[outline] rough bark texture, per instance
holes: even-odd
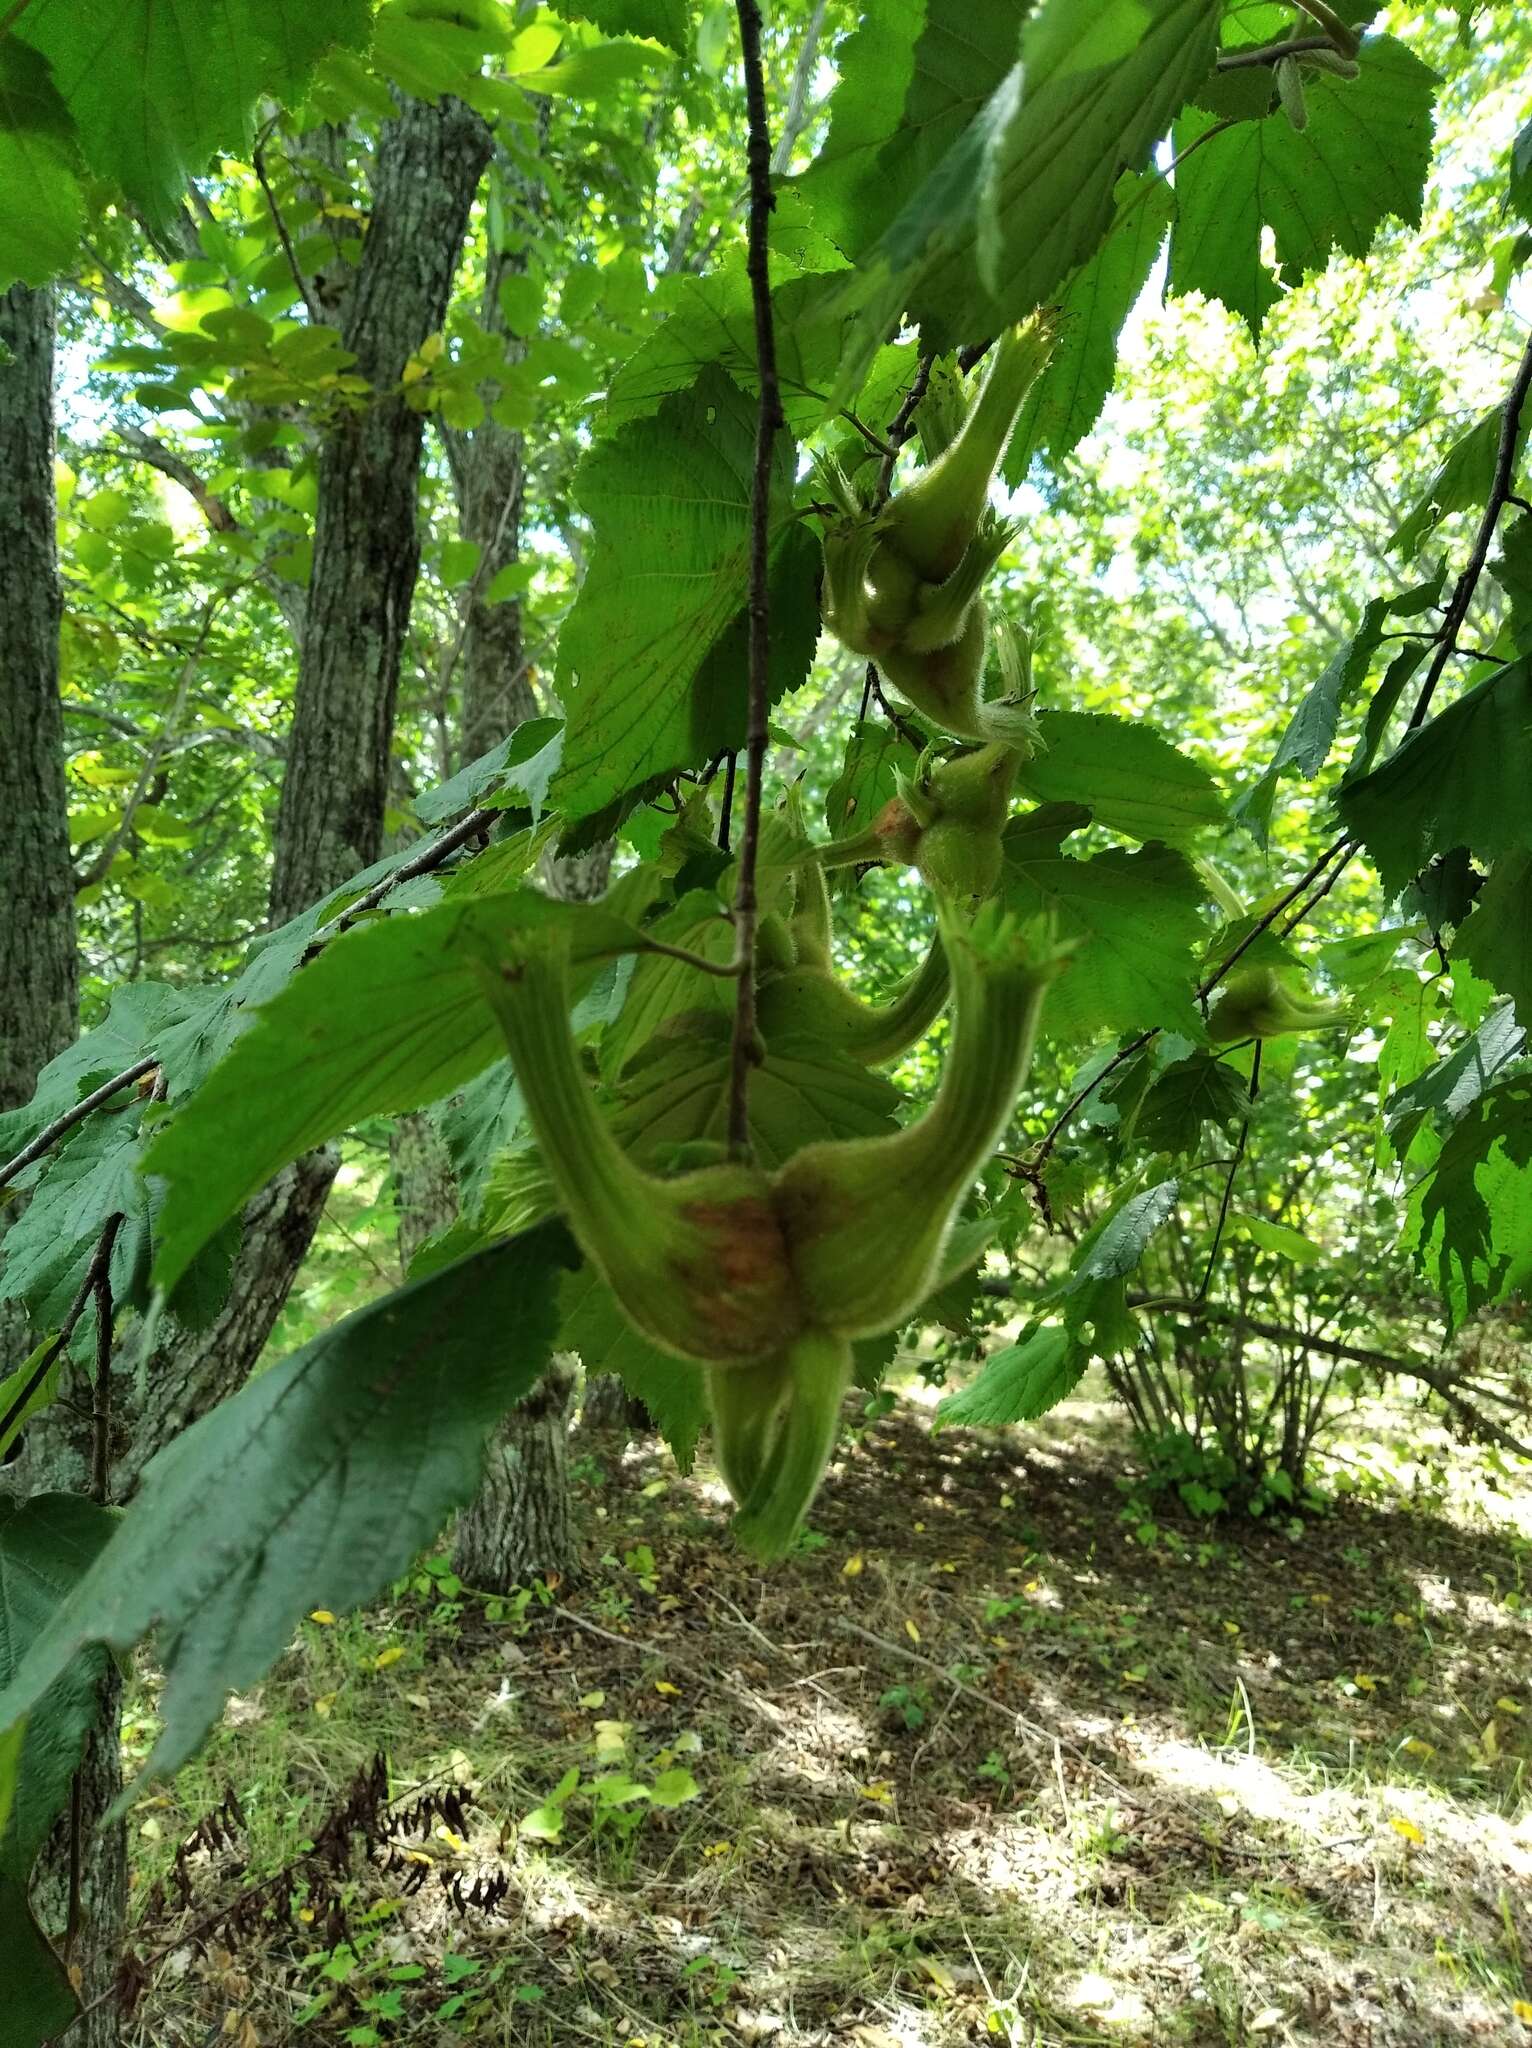
[[[0,918],[0,1110],[28,1101],[41,1066],[72,1039],[76,1030],[77,970],[64,766],[63,721],[58,689],[61,589],[56,556],[53,405],[54,312],[51,294],[17,286],[0,296],[0,343],[13,360],[0,363],[0,879],[5,909]]]
[[[313,569],[304,616],[297,694],[278,821],[271,902],[273,923],[293,916],[377,856],[381,843],[401,651],[418,569],[417,502],[422,420],[397,398],[386,395],[333,428],[321,449]],[[437,107],[411,101],[381,130],[372,177],[373,207],[360,268],[344,304],[342,332],[360,373],[385,395],[397,387],[406,361],[444,322],[451,280],[491,140],[485,123],[462,104],[445,98]],[[148,1458],[175,1433],[244,1382],[265,1344],[319,1221],[337,1162],[329,1151],[300,1161],[250,1206],[225,1308],[213,1327],[170,1347],[153,1362],[148,1398],[116,1470],[117,1497],[128,1498]]]
[[[600,1374],[588,1380],[581,1408],[580,1421],[582,1428],[598,1432],[621,1433],[625,1439],[648,1434],[653,1427],[647,1410],[616,1375]]]
[[[11,359],[0,367],[0,879],[6,906],[0,921],[0,1110],[29,1101],[40,1068],[75,1037],[78,1022],[74,882],[69,853],[62,711],[58,692],[61,589],[56,553],[53,396],[54,310],[51,294],[16,286],[0,297],[0,341]],[[78,1772],[73,1814],[62,1819],[38,1861],[32,1897],[41,1925],[63,1952],[73,1864],[78,1861],[79,1920],[67,1961],[78,1969],[85,2002],[109,1988],[116,1969],[126,1911],[125,1828],[99,1824],[123,1784],[118,1736],[121,1683],[112,1667],[102,1685],[102,1712]],[[63,2036],[69,2048],[117,2048],[117,2010],[110,2002]],[[0,1311],[0,1371],[32,1345],[24,1314],[10,1305]],[[21,1465],[7,1474],[8,1485],[30,1493],[38,1482]]]
[[[576,1560],[576,1530],[572,1516],[568,1472],[569,1412],[576,1376],[572,1359],[559,1353],[528,1396],[506,1416],[490,1441],[479,1493],[458,1520],[453,1555],[453,1569],[470,1587],[497,1592],[553,1575],[568,1578]]]
[[[400,1117],[390,1141],[390,1159],[395,1181],[395,1203],[398,1215],[397,1248],[401,1279],[405,1276],[417,1250],[429,1238],[447,1227],[457,1217],[458,1197],[450,1156],[433,1120],[424,1112]]]
[[[123,1788],[119,1733],[123,1682],[110,1659],[99,1689],[100,1713],[77,1774],[77,1809],[60,1820],[39,1862],[30,1897],[35,1916],[69,1969],[78,1971],[78,1990],[82,2006],[88,2008],[114,1985],[120,1960],[127,1907],[126,1830],[122,1822],[102,1830],[100,1820]],[[119,2010],[110,1998],[57,2037],[56,2048],[117,2048],[120,2036]],[[74,1941],[67,1940],[71,1858],[71,1828],[77,1823],[80,1831],[79,1912]]]
[[[526,489],[525,443],[520,431],[501,426],[488,411],[483,422],[472,431],[446,430],[445,440],[463,538],[477,543],[483,552],[468,606],[460,657],[462,681],[459,733],[462,759],[473,761],[539,708],[527,674],[523,610],[519,600],[490,604],[485,597],[498,573],[520,560]],[[488,253],[479,318],[486,331],[505,340],[507,361],[519,361],[525,347],[508,325],[501,299],[501,283],[526,271],[526,254],[493,246]],[[536,215],[542,204],[541,189],[524,184],[502,155],[494,169],[506,210]],[[486,407],[492,407],[499,387],[484,388]],[[543,103],[542,132],[547,130],[547,102]]]
[[[212,1325],[155,1356],[143,1402],[132,1410],[131,1424],[117,1448],[113,1470],[113,1495],[124,1502],[133,1496],[149,1458],[195,1420],[245,1383],[286,1301],[318,1224],[338,1165],[338,1154],[328,1148],[307,1155],[285,1170],[257,1196],[245,1213],[243,1240],[225,1305]]]
[[[568,1451],[570,1412],[576,1379],[571,1359],[558,1353],[531,1394],[506,1415],[491,1438],[479,1495],[458,1522],[453,1568],[468,1585],[502,1591],[537,1576],[570,1576],[577,1567],[577,1536],[569,1498]],[[606,887],[613,848],[609,840],[577,857],[545,859],[543,879],[551,893],[574,901],[595,898]]]
[[[313,562],[286,776],[281,797],[271,903],[273,922],[283,922],[379,856],[400,660],[418,568],[417,488],[423,418],[398,396],[382,395],[332,428],[320,449]],[[443,324],[451,281],[474,195],[492,144],[482,117],[448,97],[435,107],[412,101],[382,131],[374,174],[372,212],[357,280],[345,307],[341,337],[378,394],[395,392],[409,357]]]

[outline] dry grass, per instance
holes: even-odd
[[[1125,1456],[1102,1410],[1076,1402],[1024,1437],[931,1436],[917,1418],[881,1422],[849,1447],[816,1511],[813,1542],[785,1567],[763,1573],[730,1546],[716,1486],[677,1479],[663,1455],[615,1450],[584,1491],[590,1541],[581,1582],[492,1624],[480,1604],[410,1590],[366,1617],[314,1625],[157,1807],[135,1812],[140,1902],[186,1829],[233,1784],[245,1810],[237,1850],[192,1858],[196,1903],[157,1909],[139,1928],[146,1952],[171,1944],[134,2023],[144,2044],[377,2042],[856,2043],[861,2048],[948,2048],[951,2043],[1360,2044],[1380,2048],[1532,2040],[1532,1821],[1527,1808],[1529,1498],[1463,1453],[1458,1499],[1427,1512],[1387,1493],[1306,1523],[1209,1529],[1125,1503]],[[465,1788],[466,1830],[437,1821],[397,1845],[423,1861],[304,1874],[287,1915],[193,1946],[176,1934],[292,1855],[354,1770],[382,1748],[397,1792],[455,1780]],[[642,1783],[690,1770],[699,1794],[677,1806],[593,1804],[590,1780],[613,1770]],[[573,1768],[582,1774],[558,1841],[535,1840],[521,1825]],[[441,1879],[505,1881],[493,1910],[454,1911]],[[133,1745],[148,1745],[153,1711],[145,1698]]]

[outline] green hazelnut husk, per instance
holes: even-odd
[[[832,504],[823,539],[825,571],[822,603],[824,624],[847,648],[876,662],[892,686],[921,713],[963,739],[1022,741],[1016,707],[985,702],[982,688],[989,629],[981,589],[1015,530],[989,506],[988,492],[1027,391],[1052,354],[1052,324],[1038,315],[1004,335],[991,353],[978,394],[955,429],[950,392],[925,441],[940,449],[908,486],[880,506],[832,460],[821,459],[817,475]]]
[[[546,1170],[579,1245],[610,1287],[626,1318],[659,1348],[707,1366],[725,1480],[739,1501],[744,1538],[764,1554],[776,1554],[790,1542],[830,1453],[854,1338],[898,1327],[914,1313],[935,1282],[954,1217],[1007,1122],[1028,1068],[1043,998],[1062,961],[1059,952],[989,905],[970,923],[951,904],[939,905],[941,942],[953,983],[954,1038],[936,1100],[913,1125],[875,1138],[810,1144],[770,1175],[742,1161],[709,1165],[669,1178],[645,1171],[624,1153],[597,1109],[568,1024],[568,949],[548,933],[482,969],[482,981],[506,1040]]]
[[[1291,996],[1277,971],[1269,967],[1252,967],[1234,975],[1208,1017],[1208,1035],[1213,1044],[1224,1044],[1253,1038],[1258,1040],[1341,1027],[1355,1022],[1353,1007],[1346,1003],[1320,1004],[1302,1002]]]

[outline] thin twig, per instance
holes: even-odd
[[[1202,1001],[1216,988],[1242,956],[1312,884],[1339,854],[1348,857],[1354,845],[1349,834],[1334,841],[1275,905],[1258,919],[1250,931],[1196,990],[1197,1000]]]
[[[327,325],[322,310],[314,298],[298,264],[296,252],[265,169],[263,141],[257,141],[252,152],[252,166],[263,193],[278,237],[296,286],[313,324],[317,326]]]
[[[299,963],[305,966],[330,940],[349,928],[360,917],[379,905],[386,895],[405,881],[433,871],[461,846],[490,827],[502,815],[495,807],[481,806],[470,812],[457,824],[431,840],[416,854],[374,885],[333,920],[316,930]]]
[[[654,954],[673,959],[714,977],[734,980],[743,970],[737,958],[727,963],[714,962],[695,952],[653,939],[646,935],[636,950],[646,954]]]
[[[1274,65],[1281,60],[1319,51],[1336,51],[1336,43],[1328,35],[1309,35],[1258,47],[1219,53],[1215,68],[1221,72],[1266,65]]]
[[[1520,434],[1520,419],[1532,382],[1532,340],[1528,341],[1504,406],[1493,482],[1469,560],[1457,581],[1438,634],[1436,648],[1405,730],[1406,738],[1422,725],[1447,662],[1456,650],[1456,643],[1485,567],[1500,515],[1510,500]]]
[[[100,1506],[108,1505],[110,1477],[111,1367],[113,1340],[114,1304],[110,1268],[111,1245],[122,1219],[114,1217],[108,1226],[110,1237],[103,1233],[104,1257],[99,1249],[92,1266],[97,1325],[95,1335],[95,1368],[92,1414],[91,1463],[91,1497]]]
[[[100,1275],[109,1265],[113,1246],[122,1218],[116,1214],[106,1221],[85,1275],[57,1333],[0,1420],[0,1442],[4,1441],[64,1352],[97,1286]]]
[[[888,499],[898,451],[912,435],[914,415],[927,390],[935,361],[934,353],[926,352],[919,359],[915,375],[898,411],[888,426],[888,444],[892,452],[886,455],[879,471],[875,501],[879,505]]]
[[[737,752],[731,751],[726,757],[724,786],[720,821],[718,831],[718,847],[726,854],[730,849],[732,815],[738,760]]]
[[[1355,846],[1348,834],[1333,842],[1288,891],[1260,919],[1196,990],[1196,998],[1202,1002],[1217,987],[1252,944],[1305,892],[1337,855],[1343,855],[1342,868]],[[1047,1130],[1022,1177],[1033,1181],[1076,1112],[1113,1073],[1158,1036],[1160,1027],[1151,1027],[1130,1040],[1093,1078],[1070,1099]],[[1284,936],[1296,927],[1296,919],[1285,928]]]
[[[1254,1047],[1248,1093],[1249,1108],[1240,1128],[1224,1185],[1211,1245],[1196,1299],[1203,1302],[1207,1299],[1217,1266],[1237,1178],[1247,1147],[1251,1118],[1259,1091],[1262,1045],[1258,1039]]]
[[[749,683],[746,747],[746,799],[735,897],[736,955],[740,968],[731,1050],[728,1135],[730,1150],[740,1158],[748,1150],[748,1089],[750,1069],[758,1057],[754,947],[758,907],[756,872],[760,831],[763,772],[768,739],[769,663],[769,523],[771,475],[777,431],[785,424],[778,380],[768,264],[767,230],[773,199],[770,187],[771,152],[761,53],[761,18],[757,0],[736,0],[743,59],[749,130],[747,153],[750,199],[747,267],[754,309],[757,369],[760,392],[751,505]]]
[[[156,1054],[149,1054],[130,1065],[52,1121],[17,1154],[0,1168],[0,1190],[8,1185],[24,1170],[47,1153],[55,1143],[89,1115],[123,1089],[153,1070],[158,1063]]]
[[[98,854],[75,881],[77,894],[105,879],[131,831],[136,813],[147,799],[163,759],[176,738],[198,665],[223,599],[217,595],[206,605],[197,639],[183,662],[172,703],[144,756],[139,775],[118,822]]]
[[[1285,939],[1311,916],[1315,908],[1336,886],[1358,849],[1354,842],[1349,846],[1328,875],[1310,897],[1298,907],[1279,933],[1280,938]]]
[[[940,1663],[895,1641],[879,1636],[846,1616],[836,1616],[835,1625],[843,1631],[858,1637],[885,1653],[930,1671],[957,1692],[1005,1718],[1017,1733],[1051,1751],[1060,1748],[1068,1751],[1124,1797],[1130,1796],[1105,1769],[1080,1746],[1030,1719],[998,1699],[956,1678]]]

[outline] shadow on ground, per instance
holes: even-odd
[[[234,1848],[192,1853],[197,1900],[144,1915],[139,1945],[159,1961],[135,2023],[144,2044],[313,2042],[588,2041],[618,2044],[848,2040],[869,2048],[947,2048],[948,2043],[1353,2043],[1388,2048],[1532,2039],[1532,1828],[1524,1798],[1532,1708],[1523,1584],[1532,1550],[1511,1519],[1346,1501],[1318,1519],[1215,1529],[1131,1504],[1122,1449],[1085,1406],[1031,1439],[932,1435],[916,1417],[885,1420],[850,1444],[819,1502],[806,1549],[765,1573],[730,1545],[718,1490],[646,1451],[605,1443],[586,1467],[587,1567],[579,1582],[499,1614],[427,1577],[392,1607],[336,1628],[312,1626],[265,1687],[235,1703],[217,1746],[179,1781],[138,1851],[140,1900],[185,1830],[232,1782],[246,1814]],[[266,1895],[293,1905],[188,1944],[184,1929],[291,1856],[379,1747],[398,1794],[459,1782],[463,1814],[376,1822],[383,1856],[324,1873],[307,1861]]]

